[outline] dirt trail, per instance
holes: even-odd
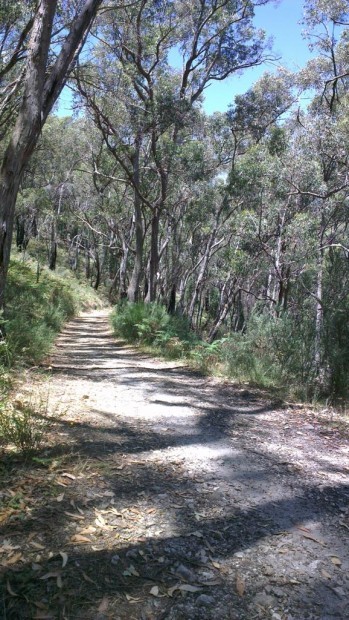
[[[106,311],[82,315],[69,324],[59,338],[48,369],[49,381],[38,375],[35,380],[36,387],[49,396],[50,410],[57,418],[53,442],[43,454],[50,464],[45,479],[51,497],[37,503],[19,529],[17,522],[3,525],[1,535],[8,541],[20,539],[23,551],[36,541],[43,549],[32,549],[31,564],[10,568],[4,600],[5,620],[16,618],[179,620],[229,619],[320,620],[349,617],[349,474],[348,443],[322,426],[315,414],[304,410],[282,408],[258,393],[210,380],[177,364],[153,359],[112,339]],[[23,571],[27,571],[27,581],[23,584]]]

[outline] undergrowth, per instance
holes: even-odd
[[[37,448],[46,430],[46,421],[40,406],[28,403],[18,406],[12,403],[9,397],[13,374],[21,368],[36,365],[48,354],[55,338],[65,322],[83,309],[98,307],[103,305],[94,291],[80,282],[66,270],[58,270],[54,273],[42,268],[39,273],[34,262],[15,259],[11,261],[6,288],[6,308],[0,319],[1,338],[0,343],[0,441],[2,445],[12,444],[22,452],[27,453]]]
[[[251,317],[245,332],[230,332],[224,338],[208,343],[196,336],[185,317],[169,315],[162,305],[138,303],[134,304],[124,303],[115,308],[112,314],[112,325],[116,335],[131,343],[137,343],[147,350],[169,359],[184,359],[190,365],[206,374],[224,377],[234,382],[248,384],[274,392],[281,396],[305,400],[312,398],[311,389],[312,384],[311,329],[303,323],[301,327],[286,314],[280,317],[256,314]]]
[[[192,348],[197,344],[198,340],[195,334],[190,328],[189,324],[186,318],[182,316],[168,314],[164,306],[154,303],[145,304],[140,302],[135,304],[127,303],[121,304],[115,308],[111,316],[111,323],[115,334],[130,343],[137,343],[143,346],[150,347],[153,352],[160,354],[169,359],[176,359],[186,357]]]
[[[36,364],[48,353],[55,337],[65,322],[76,314],[81,309],[102,304],[91,289],[80,284],[73,275],[66,271],[55,273],[42,269],[38,277],[35,265],[17,260],[13,260],[10,266],[6,290],[6,307],[1,323],[2,332],[7,336],[0,342],[0,363],[5,367],[11,367],[17,364]]]

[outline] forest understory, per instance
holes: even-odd
[[[43,446],[24,461],[13,451],[6,451],[1,470],[0,511],[0,617],[5,620],[26,619],[143,620],[222,619],[325,620],[348,617],[349,563],[349,451],[346,419],[328,411],[273,400],[267,393],[204,376],[186,367],[183,362],[156,359],[112,337],[106,310],[85,313],[69,323],[59,337],[51,357],[40,370],[26,370],[14,396],[18,408],[31,405],[50,424]]]

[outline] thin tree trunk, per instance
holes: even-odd
[[[157,209],[155,209],[152,216],[151,225],[151,242],[148,279],[148,290],[147,295],[145,300],[147,304],[148,303],[156,301],[157,278],[159,263],[158,238],[159,238],[159,227],[160,211]]]
[[[136,141],[136,149],[133,158],[133,174],[134,196],[134,219],[136,251],[132,275],[130,281],[127,291],[127,297],[129,302],[134,303],[138,301],[140,285],[143,267],[143,247],[144,243],[143,222],[143,218],[141,206],[141,201],[139,189],[140,187],[140,169],[139,171],[140,160],[141,136],[139,134]]]
[[[26,67],[23,83],[23,95],[16,122],[8,145],[5,150],[0,172],[0,308],[4,307],[4,297],[13,231],[15,205],[23,171],[35,147],[44,123],[63,87],[72,62],[88,31],[101,0],[87,0],[79,15],[74,22],[51,70],[47,77],[47,65],[54,18],[58,4],[57,0],[40,0],[36,12],[28,45]]]

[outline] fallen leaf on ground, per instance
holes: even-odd
[[[52,571],[47,573],[41,577],[38,578],[41,580],[46,580],[52,578],[56,578],[60,576],[60,572],[58,571]]]
[[[20,548],[20,546],[15,546],[10,543],[11,542],[5,539],[0,547],[0,553],[7,553],[10,551],[12,551]]]
[[[76,479],[76,476],[67,472],[65,472],[61,474],[61,476],[69,479],[74,480]]]
[[[34,541],[32,541],[31,540],[30,545],[39,550],[44,550],[45,548],[45,546],[41,544]]]
[[[11,596],[16,597],[18,596],[13,590],[8,580],[6,583],[6,588],[8,592]]]
[[[64,492],[62,493],[56,497],[56,501],[58,502],[62,502],[64,498],[65,494]]]
[[[47,604],[40,601],[33,601],[33,603],[37,608],[46,612],[48,611],[48,609]]]
[[[18,552],[8,558],[5,562],[5,564],[10,565],[16,564],[19,560],[23,557],[21,552]]]
[[[98,607],[98,611],[100,612],[104,612],[108,610],[109,605],[109,601],[108,597],[104,596],[101,602]]]
[[[328,579],[331,579],[332,578],[330,574],[324,569],[321,570],[321,574],[324,578]]]
[[[80,531],[79,534],[82,535],[94,533],[98,530],[94,527],[95,526],[90,525]]]
[[[132,604],[138,603],[141,599],[133,597],[130,595],[126,593],[125,592],[125,596],[128,602]]]
[[[34,571],[38,571],[42,569],[42,566],[40,564],[33,562],[31,565],[32,570]]]
[[[139,577],[140,575],[133,565],[131,564],[128,568],[128,569],[123,572],[123,575],[126,576],[134,576]]]
[[[77,520],[83,520],[86,518],[80,514],[75,513],[71,513],[67,511],[64,512],[65,515]]]
[[[80,534],[76,534],[71,537],[70,542],[79,543],[91,543],[92,541],[88,538],[87,537]]]
[[[160,596],[159,595],[159,587],[157,586],[153,586],[150,591],[150,595],[151,594],[156,597]]]
[[[213,587],[211,586],[221,585],[221,581],[218,579],[212,579],[214,580],[206,581],[199,581],[200,584],[206,587]]]
[[[91,583],[95,585],[97,585],[97,582],[92,579],[83,571],[82,570],[82,574],[85,581]]]
[[[313,535],[309,533],[305,532],[301,534],[303,537],[311,540],[323,546],[326,546],[326,543],[323,541],[317,538]]]
[[[186,592],[197,592],[202,590],[202,587],[189,584],[176,584],[176,585],[168,589],[168,596],[172,596],[174,592],[178,590]]]
[[[349,525],[342,521],[339,521],[339,524],[349,530]]]
[[[63,569],[66,565],[68,561],[68,554],[64,552],[59,552],[62,558],[62,567]]]
[[[339,557],[335,556],[331,556],[331,562],[336,566],[341,566],[342,564],[342,563]]]
[[[236,589],[240,597],[241,597],[244,595],[245,591],[245,582],[243,578],[239,575],[237,575],[236,580]]]

